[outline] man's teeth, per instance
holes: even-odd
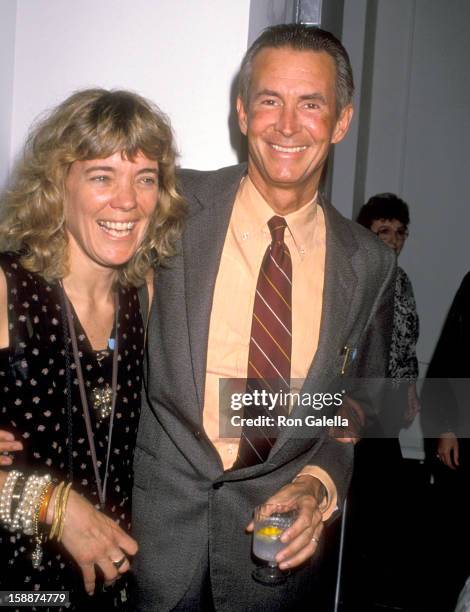
[[[97,222],[104,232],[112,236],[116,237],[120,237],[127,236],[132,230],[136,223],[137,222],[122,222],[102,221]]]
[[[307,149],[307,146],[286,147],[274,144],[271,144],[271,147],[275,150],[280,152],[291,153],[301,152]]]

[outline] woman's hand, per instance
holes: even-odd
[[[94,591],[96,578],[95,565],[102,570],[106,582],[110,583],[117,579],[119,575],[129,570],[130,565],[126,555],[135,555],[138,549],[136,541],[128,535],[111,519],[97,510],[82,496],[71,489],[66,509],[62,544],[73,557],[82,571],[86,591],[91,595]],[[52,523],[54,508],[54,493],[49,504],[47,523]]]
[[[9,432],[4,430],[0,430],[0,466],[7,466],[13,464],[13,457],[7,454],[16,451],[21,451],[23,447],[22,443],[16,440],[13,435]]]

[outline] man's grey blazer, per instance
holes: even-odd
[[[146,375],[146,398],[143,403],[135,460],[135,483],[133,503],[134,534],[140,547],[135,566],[139,600],[136,610],[169,611],[179,602],[202,564],[209,563],[214,604],[218,611],[255,610],[300,609],[299,597],[308,598],[314,584],[315,558],[293,573],[285,585],[274,588],[257,585],[250,576],[255,564],[250,555],[251,539],[244,531],[255,507],[292,480],[306,464],[318,465],[329,473],[336,485],[340,506],[346,493],[352,471],[353,445],[335,442],[321,429],[314,430],[310,438],[296,439],[286,430],[281,433],[265,464],[224,472],[220,458],[204,432],[202,418],[209,323],[216,275],[235,197],[246,166],[240,165],[212,172],[180,171],[180,187],[190,209],[178,256],[157,274],[148,330],[148,367]],[[357,356],[351,366],[356,376],[385,377],[392,320],[395,259],[393,253],[369,232],[341,216],[330,204],[322,201],[326,225],[326,259],[321,328],[318,348],[303,388],[304,393],[327,392],[337,383],[344,358],[344,345],[356,348]]]

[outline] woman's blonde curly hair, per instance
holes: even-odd
[[[33,127],[27,140],[23,157],[17,168],[11,188],[6,192],[2,206],[0,225],[0,249],[21,252],[21,264],[30,271],[38,273],[49,281],[62,279],[68,273],[67,248],[68,243],[64,220],[65,181],[71,164],[79,160],[103,159],[119,151],[125,159],[133,160],[139,152],[159,163],[159,199],[144,238],[137,251],[129,261],[118,270],[118,281],[123,285],[141,286],[152,264],[163,263],[175,253],[176,242],[180,235],[185,214],[185,205],[176,190],[175,167],[176,154],[169,120],[154,104],[133,92],[101,89],[88,89],[74,93]]]

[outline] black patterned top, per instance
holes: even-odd
[[[62,291],[58,283],[48,283],[41,277],[22,268],[16,255],[0,254],[0,264],[7,279],[10,347],[0,350],[0,428],[11,431],[24,444],[24,451],[16,453],[13,467],[26,473],[49,474],[60,480],[67,479],[71,465],[73,472],[73,488],[97,506],[98,496],[72,352],[70,346],[71,420],[68,415],[65,341]],[[130,531],[130,522],[133,456],[140,409],[144,332],[136,290],[121,288],[119,292],[119,319],[117,323],[119,345],[117,395],[108,474],[106,512],[126,531]],[[84,593],[82,577],[75,563],[55,541],[43,545],[44,557],[39,570],[34,570],[31,562],[32,538],[10,533],[0,527],[0,590],[68,590],[75,609],[90,605],[90,597]],[[99,421],[92,407],[91,390],[111,381],[112,363],[112,347],[107,351],[94,352],[82,327],[74,313],[74,320],[83,375],[90,396],[89,403],[98,462],[103,480],[108,442],[109,418]],[[72,434],[71,447],[68,440],[69,430]],[[78,603],[82,596],[86,604]]]
[[[397,267],[397,272],[395,290],[394,317],[389,366],[389,377],[399,381],[404,379],[414,382],[418,377],[418,362],[416,354],[416,346],[419,335],[419,320],[416,308],[416,304],[410,279],[401,267]]]

